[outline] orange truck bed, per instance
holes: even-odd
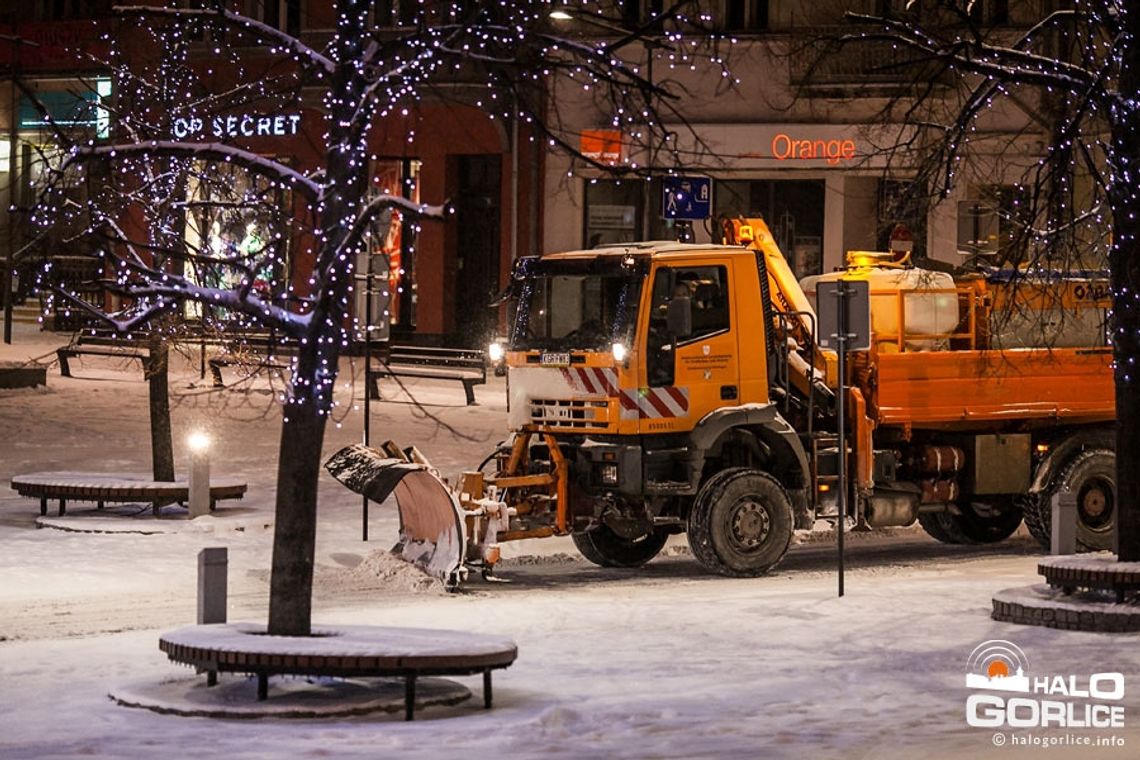
[[[870,415],[878,425],[909,425],[920,428],[971,428],[977,424],[1042,420],[1076,423],[1111,421],[1115,414],[1111,348],[1006,349],[1008,350],[884,353],[870,359],[875,367],[874,378],[867,389]]]

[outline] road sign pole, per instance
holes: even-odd
[[[838,359],[837,433],[839,450],[837,471],[838,477],[837,505],[838,509],[837,532],[838,572],[838,597],[844,597],[845,555],[844,539],[845,531],[847,480],[846,465],[845,392],[847,333],[847,291],[844,282],[840,279],[836,292],[838,321],[836,335]]]
[[[838,367],[836,430],[838,442],[838,459],[836,468],[838,479],[837,506],[838,594],[841,598],[845,592],[845,526],[849,493],[847,460],[846,379],[848,351],[869,350],[871,341],[869,285],[866,281],[841,280],[822,282],[817,286],[818,325],[819,346],[837,351]]]
[[[369,374],[371,368],[372,348],[372,322],[375,317],[373,313],[373,253],[370,249],[366,251],[367,263],[364,288],[365,296],[364,355],[364,388],[365,396],[364,403],[363,442],[365,446],[370,446],[370,421],[371,389]],[[362,541],[367,542],[369,538],[369,500],[367,496],[362,496]]]

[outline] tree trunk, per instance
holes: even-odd
[[[1119,85],[1122,101],[1112,122],[1110,168],[1112,175],[1113,236],[1110,263],[1113,297],[1113,335],[1116,399],[1116,524],[1119,561],[1140,561],[1140,473],[1134,465],[1140,461],[1140,196],[1136,179],[1140,166],[1140,114],[1135,104],[1140,87],[1140,14],[1129,8],[1123,15],[1132,42],[1124,52]]]
[[[172,431],[169,400],[169,346],[154,326],[149,338],[149,352],[145,365],[145,372],[149,388],[149,407],[153,480],[170,482],[175,480],[175,472],[172,442]]]
[[[288,406],[282,428],[277,479],[274,538],[268,624],[268,633],[275,635],[306,636],[311,633],[311,610],[313,567],[315,550],[317,498],[323,436],[327,416],[320,413],[315,404],[307,403]]]
[[[1115,371],[1116,433],[1116,485],[1115,524],[1117,532],[1118,560],[1131,562],[1140,561],[1140,473],[1134,466],[1140,459],[1140,366],[1135,361],[1140,354],[1140,260],[1137,256],[1135,240],[1140,232],[1140,223],[1127,217],[1140,214],[1140,203],[1133,203],[1131,208],[1115,207],[1114,235],[1111,268],[1113,293],[1113,332]]]
[[[320,276],[314,284],[315,303],[310,314],[308,335],[303,339],[285,405],[277,483],[276,515],[268,629],[270,635],[308,636],[311,631],[311,599],[316,527],[317,496],[324,429],[331,410],[341,344],[348,341],[343,329],[351,290],[353,266],[359,248],[343,248],[351,221],[359,214],[366,195],[369,160],[364,132],[370,118],[365,82],[357,66],[367,37],[363,26],[368,4],[367,0],[340,0],[337,4],[337,30],[332,47],[334,60],[338,62],[330,82],[325,180],[327,191],[321,196],[319,248],[316,266]]]

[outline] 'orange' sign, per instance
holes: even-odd
[[[771,145],[773,157],[779,160],[824,160],[830,165],[852,160],[856,154],[856,145],[853,139],[797,139],[784,133],[779,133],[773,137]]]
[[[624,137],[621,131],[615,130],[583,130],[580,136],[580,153],[585,157],[603,164],[615,165],[625,162]]]

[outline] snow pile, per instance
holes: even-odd
[[[323,588],[328,584],[357,588],[382,588],[388,590],[424,593],[445,593],[445,588],[441,579],[427,574],[417,567],[386,550],[372,552],[353,568],[338,568],[330,573],[321,575],[320,583]]]
[[[1116,555],[1106,552],[1046,557],[1039,564],[1044,567],[1090,571],[1096,573],[1102,572],[1133,573],[1140,572],[1140,562],[1121,562],[1116,560]]]
[[[207,687],[204,676],[156,681],[152,679],[113,686],[108,696],[120,705],[147,709],[157,713],[192,717],[309,719],[354,716],[377,712],[403,712],[405,705],[404,680],[397,678],[362,678],[276,677],[270,680],[269,700],[257,701],[257,679],[223,674],[215,687]],[[420,678],[416,685],[416,706],[418,710],[431,705],[455,705],[471,697],[471,691],[461,684],[442,678]]]
[[[1066,593],[1060,589],[1055,589],[1045,584],[1032,585],[1007,588],[994,593],[994,600],[1036,609],[1060,610],[1089,613],[1094,612],[1108,613],[1130,617],[1140,616],[1140,602],[1131,599],[1117,604],[1114,592],[1096,589],[1075,590],[1071,593]]]
[[[236,653],[262,657],[279,655],[292,657],[337,658],[379,658],[383,660],[405,659],[400,667],[421,667],[423,661],[441,657],[462,658],[486,656],[494,659],[476,664],[497,667],[510,665],[517,655],[517,645],[507,637],[459,630],[358,625],[313,626],[309,636],[266,635],[266,625],[261,623],[235,622],[189,626],[162,634],[161,639],[169,653],[181,648],[206,650],[211,653]],[[172,661],[193,664],[197,658],[170,654]],[[467,667],[468,662],[458,664],[444,663],[444,667]],[[287,660],[281,667],[286,675],[291,665]]]
[[[563,552],[559,552],[549,555],[538,555],[530,554],[503,558],[499,565],[504,567],[519,566],[529,566],[563,564],[583,562],[582,557]]]

